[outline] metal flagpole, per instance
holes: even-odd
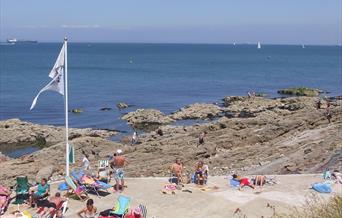
[[[64,83],[65,87],[65,94],[64,92],[65,98],[65,129],[66,147],[66,176],[69,176],[69,152],[68,135],[68,85],[67,68],[68,70],[67,63],[67,37],[65,37],[64,40],[65,45],[64,58],[64,75],[65,79]]]

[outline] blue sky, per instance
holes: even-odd
[[[248,42],[253,43],[259,41],[263,43],[288,44],[341,44],[342,32],[342,0],[200,0],[102,0],[98,1],[84,0],[60,0],[56,1],[38,0],[1,0],[0,40],[13,37],[24,39],[33,39],[41,41],[61,41],[66,34],[72,42],[157,42],[180,43],[230,43],[234,42],[241,43]]]

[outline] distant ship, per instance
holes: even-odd
[[[13,44],[20,43],[38,43],[38,41],[32,40],[19,40],[15,38],[9,38],[11,39],[7,39],[7,43]]]
[[[257,44],[257,48],[260,49],[261,49],[261,43],[259,41]]]
[[[306,45],[302,44],[302,48],[305,48],[305,46]]]

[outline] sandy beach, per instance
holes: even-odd
[[[342,185],[333,185],[333,193],[329,194],[320,194],[310,189],[311,183],[320,182],[323,180],[321,175],[313,174],[305,175],[276,175],[277,184],[273,185],[266,185],[260,194],[259,189],[254,190],[250,188],[246,187],[241,191],[228,185],[228,180],[222,176],[218,176],[210,177],[207,186],[199,187],[192,184],[185,185],[183,189],[190,190],[192,193],[177,190],[175,194],[161,194],[164,185],[168,183],[166,177],[128,178],[127,183],[128,188],[121,194],[132,198],[131,206],[133,207],[143,203],[147,208],[149,218],[153,217],[158,218],[185,217],[203,218],[208,217],[212,218],[241,217],[245,215],[248,217],[271,217],[274,213],[273,206],[277,214],[291,212],[294,208],[304,206],[307,199],[318,198],[327,199],[335,194],[342,194]],[[119,194],[110,190],[110,194],[102,197],[98,197],[93,194],[89,195],[94,201],[99,212],[113,207],[115,200]],[[69,199],[68,209],[65,217],[77,217],[77,211],[84,207],[85,203],[78,200]],[[51,193],[56,193],[58,183],[51,184]],[[9,212],[14,210],[17,206],[10,206]],[[242,212],[233,213],[239,208]]]

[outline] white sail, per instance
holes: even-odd
[[[259,41],[257,44],[257,48],[260,49],[261,49],[261,43]]]

